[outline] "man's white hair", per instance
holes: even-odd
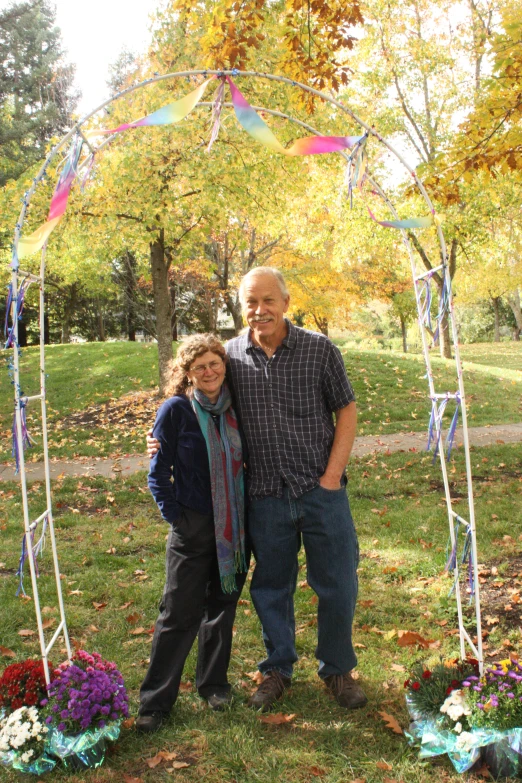
[[[262,266],[251,269],[242,279],[239,288],[239,298],[243,307],[245,304],[245,288],[247,283],[254,277],[260,276],[268,274],[276,279],[282,295],[284,299],[288,298],[289,294],[283,274],[276,268],[265,266]]]

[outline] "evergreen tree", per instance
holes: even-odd
[[[13,3],[0,14],[0,187],[12,179],[17,179],[37,161],[44,157],[46,144],[54,135],[63,133],[69,124],[71,115],[80,95],[72,89],[75,67],[64,62],[60,30],[55,24],[55,13],[48,0],[26,0]]]

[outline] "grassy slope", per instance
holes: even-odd
[[[133,730],[125,731],[113,754],[102,768],[87,775],[93,783],[122,782],[125,774],[149,783],[178,779],[193,783],[202,779],[210,783],[313,783],[349,783],[359,777],[369,783],[381,783],[387,779],[417,783],[461,780],[446,762],[422,763],[401,738],[385,729],[378,712],[392,713],[406,726],[402,684],[406,674],[391,669],[391,664],[406,666],[420,657],[457,654],[454,601],[448,598],[449,580],[441,573],[446,556],[447,522],[441,494],[439,469],[427,455],[398,453],[388,457],[366,457],[350,465],[350,498],[361,542],[360,597],[355,633],[361,674],[371,702],[366,709],[347,714],[330,700],[317,679],[314,655],[316,606],[312,591],[303,585],[306,574],[303,564],[296,598],[299,662],[294,686],[279,708],[296,716],[289,726],[268,726],[244,705],[252,684],[249,676],[262,656],[259,626],[246,589],[239,608],[230,677],[237,694],[232,711],[217,715],[207,710],[189,685],[181,694],[170,722],[153,738],[138,737]],[[98,478],[56,481],[54,496],[62,575],[71,636],[83,646],[118,662],[127,681],[134,709],[150,646],[149,634],[131,635],[139,625],[147,631],[154,622],[163,579],[165,530],[146,488],[145,473],[114,482]],[[520,530],[522,512],[520,450],[518,445],[473,449],[480,562],[495,558],[503,561],[516,552],[517,542],[501,540],[504,534]],[[14,650],[18,659],[39,652],[35,637],[19,637],[20,628],[34,628],[33,602],[15,598],[16,571],[20,548],[20,498],[16,484],[1,484],[0,497],[1,564],[0,568],[1,644]],[[440,649],[423,653],[397,646],[397,629],[413,630],[441,643]],[[151,771],[144,762],[160,750],[173,750],[190,761],[189,768],[168,774],[165,762]],[[47,550],[41,564],[40,590],[46,618],[56,616],[49,572],[50,554]],[[519,644],[518,630],[502,628],[502,620],[488,639],[489,651],[500,647],[503,641]],[[463,457],[457,453],[450,466],[453,496],[463,491]],[[31,494],[36,511],[43,506],[42,484],[33,484]],[[191,653],[183,681],[194,682],[195,652]],[[55,771],[56,780],[71,783],[86,779]],[[19,776],[4,770],[0,779],[13,783]],[[136,612],[140,616],[134,625],[125,619]],[[387,771],[376,766],[383,760],[392,767]],[[108,604],[97,612],[92,601]],[[466,517],[465,500],[458,507]]]
[[[143,425],[125,426],[119,431],[100,420],[95,428],[75,426],[59,431],[58,426],[65,416],[94,404],[105,402],[136,390],[156,392],[157,374],[157,350],[155,344],[121,343],[49,346],[47,353],[50,452],[53,457],[103,456],[142,451]],[[340,342],[349,374],[357,394],[359,410],[359,435],[426,430],[429,415],[425,372],[422,357],[392,352],[358,351]],[[522,343],[463,346],[466,392],[470,409],[469,421],[471,425],[522,421]],[[12,417],[12,389],[5,371],[0,374],[0,428],[5,437],[0,459],[9,460],[9,442]],[[23,390],[27,395],[37,392],[38,368],[38,350],[30,348],[24,350],[22,358]],[[443,392],[456,390],[455,364],[433,357],[433,367],[437,389]],[[28,453],[28,459],[40,459],[41,451],[37,407],[33,404],[28,414],[29,430],[36,440],[35,448]],[[446,417],[453,412],[449,404]]]

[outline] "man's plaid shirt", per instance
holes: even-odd
[[[270,360],[261,348],[253,343],[249,331],[229,341],[226,347],[229,359],[229,372],[234,389],[235,403],[247,441],[249,465],[248,477],[249,495],[253,497],[282,496],[283,484],[287,484],[292,495],[298,497],[318,484],[318,479],[325,471],[333,441],[335,429],[332,413],[346,406],[356,399],[348,378],[340,351],[327,337],[295,326],[287,321],[288,335]]]

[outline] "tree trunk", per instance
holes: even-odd
[[[513,339],[519,342],[522,331],[522,311],[520,293],[518,287],[514,292],[507,297],[507,301],[513,312],[516,323],[516,328],[513,332]]]
[[[169,293],[171,308],[171,330],[172,340],[176,341],[178,340],[177,319],[176,298],[175,281],[172,274],[169,277]]]
[[[328,319],[325,317],[316,316],[315,314],[312,314],[315,322],[317,326],[321,333],[328,337]]]
[[[449,320],[447,310],[443,315],[439,322],[439,327],[438,336],[440,348],[440,354],[442,358],[452,359],[451,342]],[[442,295],[443,289],[443,278],[435,279],[439,298],[439,302]]]
[[[124,275],[124,299],[126,311],[125,316],[127,336],[129,341],[136,341],[136,259],[133,253],[127,252],[123,261]]]
[[[169,379],[173,356],[172,349],[172,314],[168,280],[168,264],[165,256],[164,239],[164,232],[162,228],[156,239],[150,243],[150,259],[153,289],[154,304],[156,319],[156,334],[158,346],[158,355],[160,394],[164,393]]]
[[[98,299],[96,301],[96,311],[98,338],[99,342],[103,342],[106,340],[105,329],[103,314],[103,310]]]
[[[402,316],[400,316],[401,331],[402,337],[403,352],[407,354],[407,331],[406,322]]]
[[[491,297],[493,305],[494,313],[494,342],[500,342],[500,312],[499,305],[500,297]]]
[[[234,322],[235,335],[237,336],[243,328],[244,324],[242,314],[242,309],[238,297],[234,300],[229,291],[227,291],[224,298],[227,309],[232,317]]]

